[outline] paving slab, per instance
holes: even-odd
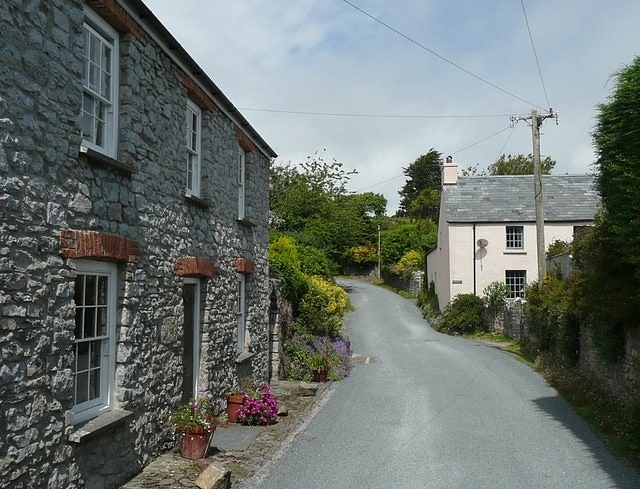
[[[258,437],[262,430],[260,426],[254,426],[231,425],[227,426],[218,426],[214,432],[210,445],[220,450],[246,450],[252,442]]]

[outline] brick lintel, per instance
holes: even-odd
[[[233,268],[237,273],[248,274],[253,273],[254,269],[254,262],[251,260],[243,258],[237,258],[234,262]]]
[[[117,235],[95,231],[64,229],[60,229],[60,252],[63,257],[76,259],[83,258],[91,258],[99,260],[114,262],[120,262],[137,263],[140,257],[143,253],[138,241],[130,239]]]
[[[176,259],[174,266],[174,271],[175,275],[180,276],[192,277],[211,278],[215,275],[215,268],[213,262],[206,258],[200,257],[184,256]]]

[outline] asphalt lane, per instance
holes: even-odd
[[[469,340],[439,334],[428,326],[412,302],[363,281],[341,279],[340,283],[348,290],[356,310],[346,316],[346,326],[354,347],[355,367],[351,376],[333,386],[333,393],[256,487],[262,489],[366,488],[371,489],[405,488],[534,489],[581,488],[640,489],[640,475],[612,455],[603,444],[539,375],[504,352]]]

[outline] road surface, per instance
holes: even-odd
[[[461,338],[442,335],[430,328],[412,302],[364,281],[339,279],[348,292],[356,311],[347,314],[346,325],[354,349],[355,367],[351,376],[330,387],[331,395],[295,439],[250,486],[260,489],[432,488],[437,489],[565,489],[569,488],[610,489],[640,489],[640,476],[624,463],[612,456],[603,444],[539,375],[501,350]]]

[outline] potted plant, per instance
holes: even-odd
[[[176,408],[170,415],[170,421],[179,437],[179,447],[181,455],[185,458],[192,459],[197,459],[204,458],[214,431],[218,423],[215,413],[211,395],[207,394],[180,404]]]
[[[328,374],[330,370],[331,366],[331,359],[329,354],[325,351],[326,352],[316,352],[310,355],[309,360],[310,369],[311,369],[314,382],[326,382]]]
[[[232,388],[228,390],[226,397],[227,407],[227,419],[229,423],[237,423],[238,419],[237,414],[238,409],[243,406],[243,394],[241,388]]]
[[[255,392],[253,378],[250,376],[240,379],[241,387],[232,387],[227,390],[226,400],[227,402],[227,421],[230,423],[238,423],[238,417],[237,412],[243,405],[246,398],[246,394]]]
[[[277,423],[279,408],[276,397],[271,392],[269,384],[263,384],[249,390],[243,394],[244,403],[237,413],[239,422],[245,425],[269,425]]]

